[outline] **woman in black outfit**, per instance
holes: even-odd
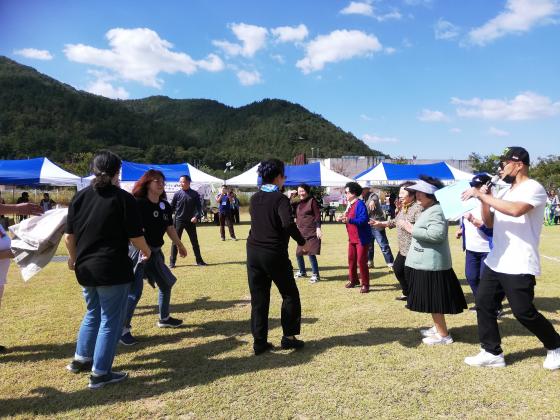
[[[281,343],[283,349],[295,349],[303,347],[304,342],[294,337],[300,333],[301,321],[301,307],[298,289],[294,278],[292,265],[288,253],[289,236],[301,246],[305,245],[305,241],[293,220],[289,199],[280,192],[286,178],[284,174],[284,163],[276,159],[261,162],[258,172],[263,184],[258,192],[252,196],[250,203],[251,228],[247,242],[247,265],[248,279],[251,296],[251,327],[254,340],[253,348],[256,356],[272,349],[273,345],[267,341],[271,283],[274,282],[282,296],[281,321],[283,332]]]

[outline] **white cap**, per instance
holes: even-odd
[[[405,188],[405,190],[419,191],[427,194],[431,194],[433,195],[438,189],[437,187],[422,180],[419,180],[414,184]]]

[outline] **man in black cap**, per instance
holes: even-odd
[[[546,198],[546,190],[537,182],[529,178],[528,173],[530,161],[528,152],[523,147],[508,147],[500,158],[500,178],[512,186],[494,197],[486,185],[479,189],[471,188],[462,195],[464,199],[475,197],[482,202],[482,219],[487,227],[493,228],[493,247],[487,257],[476,300],[479,337],[482,349],[478,355],[465,358],[465,363],[472,366],[503,367],[505,363],[497,321],[496,311],[500,303],[501,291],[504,291],[515,317],[541,341],[547,350],[547,356],[542,367],[551,370],[560,369],[560,336],[549,321],[537,311],[533,303],[534,298],[535,276],[540,276],[539,244]]]
[[[199,246],[196,228],[197,219],[202,215],[202,205],[199,193],[190,188],[191,178],[189,175],[182,175],[179,180],[181,190],[175,192],[171,202],[172,209],[175,214],[174,223],[179,238],[181,238],[183,230],[186,230],[190,240],[196,260],[197,266],[204,266],[208,265],[202,259]],[[174,268],[176,261],[178,251],[176,246],[172,244],[169,268]]]

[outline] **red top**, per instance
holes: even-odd
[[[348,233],[349,241],[350,243],[354,243],[358,244],[360,243],[360,239],[358,233],[358,229],[357,225],[349,223],[346,223],[346,228]],[[350,219],[355,217],[355,213],[356,207],[358,200],[356,200],[350,207],[347,214],[347,218]]]

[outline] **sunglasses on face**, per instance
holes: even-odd
[[[511,161],[508,161],[506,162],[503,161],[499,163],[499,167],[501,170],[505,169],[505,167],[509,165],[510,162],[511,164]]]

